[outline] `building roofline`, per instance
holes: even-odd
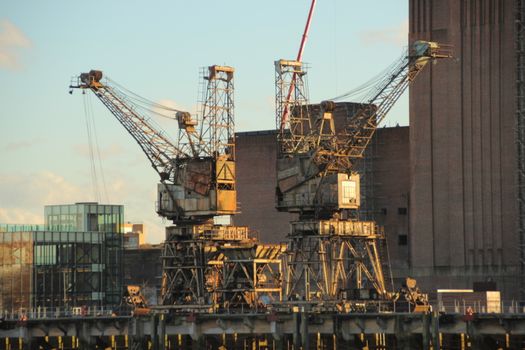
[[[276,134],[276,130],[274,129],[269,129],[265,130],[260,130],[248,131],[236,132],[235,135],[238,136],[243,136],[264,135],[269,135]],[[409,128],[409,125],[401,126],[397,125],[399,126],[382,126],[377,128],[377,130],[381,130],[386,129],[388,130],[392,129]]]

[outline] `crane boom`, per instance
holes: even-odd
[[[174,159],[181,158],[188,158],[192,154],[185,148],[179,149],[162,131],[158,130],[150,123],[149,118],[141,114],[131,106],[131,103],[126,98],[110,85],[101,82],[102,76],[102,71],[91,70],[89,73],[83,73],[79,76],[77,85],[71,85],[70,88],[90,89],[95,95],[109,110],[136,141],[150,161],[152,166],[159,175],[162,180],[168,180],[171,173],[173,173]]]
[[[329,153],[322,147],[318,147],[316,151],[316,162],[319,166],[324,163],[331,169],[342,172],[347,172],[351,171],[353,161],[358,158],[362,158],[363,154],[378,126],[411,83],[430,61],[437,59],[450,57],[449,52],[436,42],[416,41],[412,46],[384,77],[378,83],[372,91],[372,95],[351,118],[340,135],[332,134],[328,147],[333,148],[333,145],[337,145],[336,149],[331,149]],[[315,129],[316,135],[320,137],[319,130]],[[341,166],[333,166],[336,161]],[[331,157],[324,157],[327,153]]]
[[[340,197],[337,193],[329,194],[333,189],[337,189],[340,184],[353,176],[358,182],[358,175],[352,175],[353,166],[356,160],[362,156],[378,126],[409,85],[428,63],[437,59],[450,57],[448,50],[436,42],[416,41],[409,50],[374,86],[369,97],[345,123],[337,128],[333,115],[335,103],[331,101],[325,101],[315,108],[308,104],[305,77],[301,62],[281,60],[276,62],[277,110],[277,127],[279,146],[278,169],[278,208],[285,211],[304,212],[311,212],[321,208],[341,208]],[[286,121],[289,128],[285,130],[280,129],[288,106],[292,107],[289,117]],[[295,98],[289,100],[284,93],[287,87],[293,85]],[[357,198],[352,202],[342,206],[348,209],[355,209],[360,206]],[[339,179],[328,179],[331,174]],[[320,113],[312,113],[313,109],[318,109]]]
[[[82,73],[70,87],[92,91],[117,119],[137,142],[160,177],[158,188],[157,213],[180,224],[204,222],[217,215],[231,215],[237,212],[235,180],[235,147],[233,109],[233,75],[235,70],[231,67],[214,65],[207,68],[208,74],[203,76],[207,83],[200,128],[196,130],[197,123],[189,113],[172,109],[179,126],[179,138],[176,144],[167,135],[152,124],[152,120],[138,111],[142,106],[132,100],[138,97],[138,101],[148,101],[138,96],[132,97],[121,91],[116,83],[111,83],[108,78],[103,84],[101,71],[92,70],[88,73]],[[149,101],[153,108],[161,106]]]

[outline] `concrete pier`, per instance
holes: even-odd
[[[336,348],[348,345],[354,348],[364,348],[367,344],[382,348],[409,349],[445,349],[453,346],[446,344],[462,344],[465,349],[503,348],[508,349],[525,339],[525,314],[475,314],[471,316],[460,314],[369,313],[359,314],[317,313],[301,310],[292,313],[252,314],[209,314],[169,315],[161,313],[138,317],[73,317],[69,318],[28,320],[24,322],[14,321],[2,321],[0,329],[0,349],[31,349],[50,344],[67,343],[74,349],[92,349],[96,347],[138,349],[177,349],[190,347],[194,349],[217,348],[235,348],[296,349]]]

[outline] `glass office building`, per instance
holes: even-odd
[[[104,306],[118,305],[121,299],[122,287],[122,225],[124,220],[123,205],[100,205],[96,203],[77,203],[72,205],[54,205],[45,207],[45,227],[37,227],[18,225],[0,225],[0,309],[7,310],[35,307],[68,307],[85,305]]]

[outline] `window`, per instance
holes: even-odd
[[[35,265],[57,265],[57,247],[54,245],[38,245],[34,247],[34,259]]]
[[[345,180],[346,181],[342,181],[342,200],[343,204],[351,204],[356,203],[356,199],[357,193],[356,185],[357,185],[355,181]]]
[[[408,238],[406,234],[400,234],[402,235],[398,235],[398,245],[403,246],[407,246],[408,244]]]
[[[401,207],[399,208],[398,209],[398,214],[401,215],[407,215],[407,208],[405,207]]]

